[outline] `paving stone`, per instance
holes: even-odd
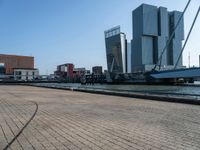
[[[38,150],[200,150],[200,111],[199,106],[183,104],[145,100],[141,99],[119,97],[84,93],[78,92],[59,90],[32,87],[28,86],[4,86],[0,85],[0,149],[2,149],[21,129],[31,117],[35,110],[35,102],[40,106],[35,117],[23,132],[11,146],[12,150],[18,149],[27,150],[33,149]]]

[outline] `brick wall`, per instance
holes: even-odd
[[[0,63],[4,63],[6,71],[6,74],[13,74],[13,68],[17,68],[32,69],[34,68],[34,57],[27,56],[23,56],[9,55],[4,55],[0,54]]]

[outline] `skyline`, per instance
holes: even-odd
[[[104,36],[104,31],[117,25],[121,26],[122,31],[126,33],[128,41],[129,43],[132,38],[132,11],[143,3],[151,4],[151,5],[167,7],[169,11],[174,10],[182,11],[188,0],[178,0],[172,4],[169,2],[161,2],[157,0],[144,1],[138,0],[134,1],[128,0],[125,2],[121,0],[111,1],[107,2],[106,0],[98,1],[87,0],[75,2],[71,1],[60,0],[56,2],[53,0],[43,0],[42,2],[38,0],[33,1],[19,0],[17,2],[13,0],[8,1],[0,0],[0,53],[5,54],[27,55],[35,57],[35,67],[39,69],[41,74],[51,73],[55,70],[57,65],[67,63],[73,63],[77,67],[85,67],[91,71],[92,66],[101,65],[105,69],[107,68],[106,61],[106,54]],[[199,34],[200,18],[198,18],[191,36],[183,55],[183,64],[188,66],[188,57],[189,51],[191,56],[191,65],[199,65],[200,44],[198,41]],[[185,24],[185,37],[187,34],[190,26],[194,18],[194,16],[200,3],[197,1],[192,1],[184,18]]]

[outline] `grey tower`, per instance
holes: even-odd
[[[132,45],[131,62],[132,60],[132,72],[143,71],[148,71],[152,69],[157,62],[160,55],[167,42],[167,41],[175,26],[181,14],[182,13],[177,11],[169,12],[168,13],[167,8],[162,7],[158,8],[155,6],[143,4],[137,8],[132,12],[133,26],[133,39],[131,43]],[[163,55],[162,60],[162,68],[173,68],[174,63],[175,64],[182,47],[182,40],[184,40],[184,24],[182,20],[177,29],[172,41],[169,46],[167,50]],[[182,57],[179,62],[179,66],[182,66]]]
[[[118,73],[126,73],[127,71],[127,42],[125,34],[120,31],[120,26],[118,26],[106,31],[105,32],[105,40],[106,46],[107,64],[108,70],[109,72]]]

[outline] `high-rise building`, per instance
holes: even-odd
[[[107,67],[109,72],[120,73],[126,73],[127,71],[127,44],[126,35],[120,31],[120,26],[118,26],[106,31],[105,32],[105,39],[106,47],[107,63]]]
[[[167,8],[161,7],[158,8],[155,6],[143,4],[137,8],[132,12],[133,26],[133,39],[131,43],[132,47],[131,59],[132,63],[132,72],[143,71],[147,71],[152,69],[157,62],[164,48],[180,17],[182,13],[177,11],[169,12],[168,13]],[[184,23],[182,19],[175,33],[171,42],[168,47],[166,52],[163,54],[161,63],[163,68],[165,67],[172,68],[175,64],[181,51],[182,46],[182,42],[184,39]],[[178,64],[179,67],[182,66],[182,56]]]

